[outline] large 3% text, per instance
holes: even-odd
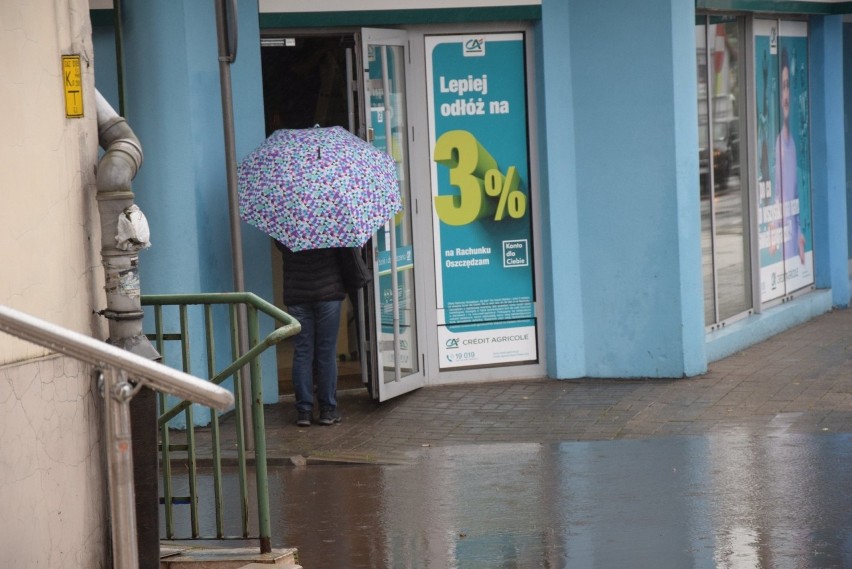
[[[484,217],[492,216],[495,221],[502,221],[507,215],[514,219],[520,219],[526,213],[527,197],[519,188],[520,179],[515,166],[509,166],[504,177],[494,159],[470,131],[454,130],[442,134],[435,143],[434,160],[450,169],[450,183],[459,189],[459,195],[441,195],[434,198],[437,214],[440,220],[449,225],[457,226],[466,225]]]

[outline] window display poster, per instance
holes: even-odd
[[[441,369],[537,361],[529,183],[527,112],[524,35],[520,32],[472,35],[432,36],[426,37],[427,85],[431,158],[438,331]]]
[[[755,20],[755,93],[757,125],[757,151],[758,232],[761,302],[768,302],[814,283],[811,199],[807,23],[770,20]]]

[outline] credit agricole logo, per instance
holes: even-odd
[[[463,53],[464,57],[481,56],[485,56],[485,41],[484,37],[472,37],[465,40],[464,44]]]

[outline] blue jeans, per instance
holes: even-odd
[[[317,386],[316,393],[320,409],[335,409],[337,405],[336,397],[337,383],[337,338],[341,312],[342,300],[311,302],[291,305],[287,307],[290,314],[299,321],[302,327],[300,333],[293,337],[294,348],[292,376],[295,398],[295,405],[298,411],[312,411],[314,398],[313,387],[315,378]]]

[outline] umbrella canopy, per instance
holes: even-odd
[[[402,207],[395,161],[387,154],[340,127],[320,128],[288,129],[276,131],[240,163],[238,173],[240,217],[279,241],[293,251],[334,247],[352,247],[362,245]]]

